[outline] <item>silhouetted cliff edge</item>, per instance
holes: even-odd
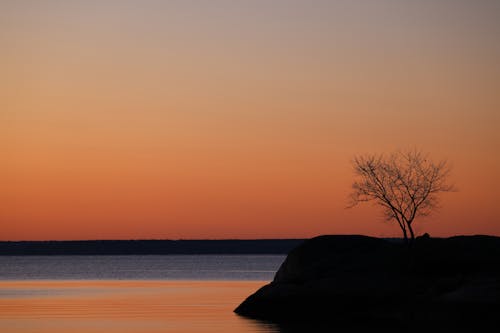
[[[403,244],[377,238],[356,235],[319,236],[306,241],[292,250],[275,275],[274,280],[257,291],[236,308],[235,312],[241,315],[283,323],[320,322],[334,323],[338,326],[358,324],[380,324],[404,327],[412,327],[431,324],[448,327],[481,326],[498,322],[500,311],[500,238],[489,236],[460,236],[448,238],[418,238],[410,252]]]

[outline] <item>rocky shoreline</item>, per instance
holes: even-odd
[[[358,235],[334,235],[317,237],[306,241],[291,251],[275,275],[274,280],[251,295],[235,309],[235,313],[248,317],[285,324],[320,322],[338,326],[367,325],[381,325],[385,327],[420,327],[430,325],[456,328],[486,326],[498,323],[500,316],[500,237],[486,236],[459,236],[447,238],[437,238],[423,237],[417,238],[411,250],[403,244],[378,238]]]

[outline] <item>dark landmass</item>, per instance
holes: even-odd
[[[349,236],[320,236],[304,242],[290,252],[271,283],[262,287],[236,308],[235,312],[244,316],[280,323],[283,332],[299,330],[302,326],[306,331],[334,331],[337,327],[360,328],[382,328],[386,330],[407,331],[442,328],[457,330],[493,326],[497,329],[500,322],[500,237],[484,236],[460,236],[448,238],[436,238],[422,237],[417,239],[411,251],[401,243],[364,236],[353,235]],[[316,330],[313,324],[322,329]]]
[[[32,241],[0,242],[0,255],[131,255],[186,254],[286,254],[292,249],[304,241],[297,239],[266,239],[264,240],[101,240],[79,241]]]

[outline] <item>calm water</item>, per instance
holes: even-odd
[[[0,256],[0,280],[23,280],[56,279],[76,280],[84,279],[141,280],[145,279],[158,280],[252,280],[271,280],[286,256],[280,255],[131,255],[127,256]]]
[[[253,256],[180,255],[176,256],[74,256],[0,257],[0,332],[18,333],[39,332],[61,333],[104,332],[279,332],[278,328],[271,324],[243,318],[231,312],[243,299],[273,278],[274,273],[284,259],[284,256],[265,255]]]

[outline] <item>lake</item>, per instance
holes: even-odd
[[[231,311],[250,294],[271,280],[285,257],[281,255],[156,255],[132,256],[0,256],[0,332],[18,333],[45,332],[57,333],[62,332],[80,333],[91,332],[280,332],[279,328],[273,324],[239,317]]]

